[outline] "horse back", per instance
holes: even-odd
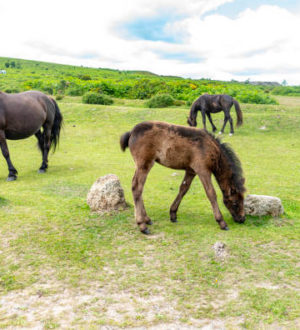
[[[209,161],[209,155],[208,151],[211,150],[210,144],[212,143],[210,135],[204,130],[161,122],[144,122],[139,124],[132,130],[130,139],[129,140],[129,147],[134,159],[137,164],[156,162],[167,167],[175,169],[192,169],[198,166],[208,166],[207,162]]]

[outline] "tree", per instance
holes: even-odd
[[[283,80],[281,84],[283,86],[287,86],[287,81],[285,80]]]

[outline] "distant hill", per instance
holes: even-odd
[[[177,100],[184,101],[189,105],[198,97],[203,93],[216,94],[227,94],[232,96],[241,102],[246,103],[276,104],[276,100],[270,95],[274,87],[280,88],[277,90],[277,94],[281,95],[283,87],[271,82],[244,82],[244,83],[233,81],[229,82],[206,79],[188,79],[180,77],[159,75],[148,71],[138,70],[120,70],[105,68],[94,68],[45,62],[4,57],[0,57],[0,70],[5,70],[0,76],[0,90],[9,93],[14,93],[33,89],[42,91],[52,95],[60,95],[81,96],[88,92],[102,93],[117,98],[148,99],[157,94],[168,94]]]

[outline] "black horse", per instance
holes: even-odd
[[[10,160],[9,151],[7,146],[6,139],[15,140],[27,138],[34,134],[38,140],[38,145],[42,154],[42,164],[39,170],[40,173],[44,173],[48,167],[48,154],[51,147],[55,149],[58,143],[63,119],[62,115],[55,100],[40,92],[36,91],[29,91],[16,94],[7,94],[0,91],[0,144],[3,155],[7,162],[9,173],[7,181],[12,181],[17,179],[17,171]],[[43,126],[43,132],[40,130]]]
[[[219,95],[214,95],[204,94],[197,99],[192,105],[189,116],[187,121],[190,126],[197,126],[197,120],[196,122],[197,115],[197,111],[201,111],[203,124],[206,130],[206,116],[207,116],[212,126],[213,133],[217,130],[211,118],[211,113],[216,113],[224,111],[224,123],[222,128],[220,134],[224,133],[224,130],[227,122],[229,119],[231,129],[230,131],[230,135],[234,134],[233,123],[232,119],[230,115],[230,109],[234,103],[236,111],[237,117],[237,127],[243,124],[243,120],[242,113],[238,102],[234,98],[230,96],[225,94]]]

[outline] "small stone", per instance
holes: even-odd
[[[178,176],[179,174],[175,172],[170,175],[172,176],[175,177],[173,176]]]
[[[92,186],[87,196],[87,203],[90,207],[92,212],[103,213],[125,209],[127,206],[124,195],[123,189],[117,176],[113,174],[109,174],[99,178]]]
[[[228,255],[227,248],[225,243],[217,241],[212,247],[215,252],[215,256],[216,258],[221,260],[225,259]]]
[[[266,128],[266,126],[264,125],[259,128],[261,130],[265,130]]]
[[[278,216],[284,213],[284,209],[281,201],[279,198],[271,196],[259,195],[249,195],[245,197],[244,203],[245,213],[249,215],[256,216],[270,215],[274,217]]]

